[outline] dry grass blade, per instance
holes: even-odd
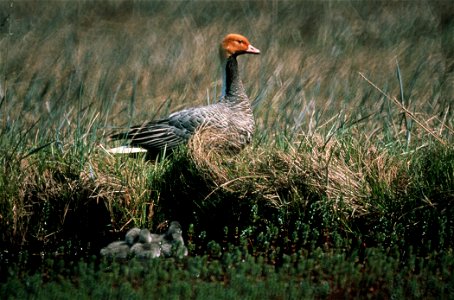
[[[393,101],[402,111],[412,119],[422,128],[428,133],[431,135],[438,141],[442,144],[444,145],[448,144],[442,138],[437,135],[420,121],[416,116],[399,102],[396,98],[391,96],[386,93],[366,77],[360,72],[359,71],[359,75],[364,79],[373,87],[388,99]]]
[[[192,137],[189,142],[189,153],[196,165],[201,170],[208,171],[211,177],[220,185],[227,181],[229,181],[227,171],[221,164],[223,157],[227,157],[239,153],[242,147],[237,134],[226,131],[222,131],[218,128],[202,125]]]

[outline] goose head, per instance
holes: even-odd
[[[239,55],[246,54],[260,54],[260,50],[251,45],[247,38],[239,34],[233,33],[226,35],[221,43],[220,48],[220,54],[221,58],[226,59],[230,57],[235,57]]]

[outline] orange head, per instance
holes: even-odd
[[[247,38],[239,34],[227,34],[221,43],[220,48],[220,54],[222,58],[227,58],[233,56],[237,56],[243,54],[260,54],[260,50],[256,48],[251,45]]]

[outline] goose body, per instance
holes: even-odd
[[[201,126],[207,126],[222,134],[227,134],[236,138],[236,143],[243,147],[251,141],[255,128],[254,120],[249,99],[246,94],[239,74],[237,56],[244,54],[260,54],[259,50],[251,45],[245,36],[237,34],[228,34],[223,40],[220,46],[220,56],[223,69],[223,82],[221,100],[217,103],[205,106],[190,108],[172,113],[166,118],[131,127],[128,131],[112,134],[111,139],[127,139],[130,147],[137,147],[145,149],[151,153],[157,154],[166,149],[170,151],[187,142]],[[109,152],[124,152],[114,148]],[[140,152],[131,150],[130,152]]]
[[[117,241],[111,243],[106,247],[102,249],[101,249],[100,253],[102,256],[121,259],[125,259],[129,256],[130,250],[130,246],[127,242],[123,241]]]

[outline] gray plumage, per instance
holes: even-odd
[[[153,240],[153,236],[157,236],[155,234],[151,234],[148,229],[140,229],[140,234],[138,242],[133,245],[130,250],[132,255],[138,258],[143,259],[155,258],[161,255],[160,243]]]
[[[105,257],[121,259],[125,259],[129,256],[130,250],[130,246],[127,242],[123,241],[117,241],[111,243],[106,247],[102,249],[101,248],[100,254]]]
[[[140,234],[141,230],[138,228],[132,228],[126,233],[125,238],[126,243],[131,246],[138,241]]]
[[[151,243],[152,241],[152,237],[150,231],[147,229],[144,229],[140,230],[139,238],[139,242],[142,243]]]
[[[223,77],[223,93],[220,102],[210,105],[186,109],[172,113],[166,118],[131,127],[128,131],[112,134],[110,139],[127,139],[130,146],[137,146],[146,149],[149,153],[158,154],[164,149],[171,151],[181,144],[187,143],[190,138],[202,125],[219,132],[236,138],[235,143],[242,147],[251,142],[255,127],[251,106],[240,78],[237,60],[238,55],[247,53],[260,54],[259,50],[250,45],[246,38],[240,35],[232,34],[226,36],[221,46],[221,57],[223,61],[224,72]]]
[[[168,231],[162,236],[161,245],[161,253],[166,257],[175,256],[180,257],[188,255],[188,251],[184,243],[181,226],[178,221],[173,221],[170,225]]]
[[[188,255],[188,251],[184,243],[181,226],[178,221],[172,221],[166,233],[162,234],[153,234],[147,229],[133,228],[127,232],[124,241],[116,241],[111,243],[100,251],[101,256],[118,259],[125,259],[131,256],[143,259],[156,258],[161,256],[168,257],[182,257]]]

